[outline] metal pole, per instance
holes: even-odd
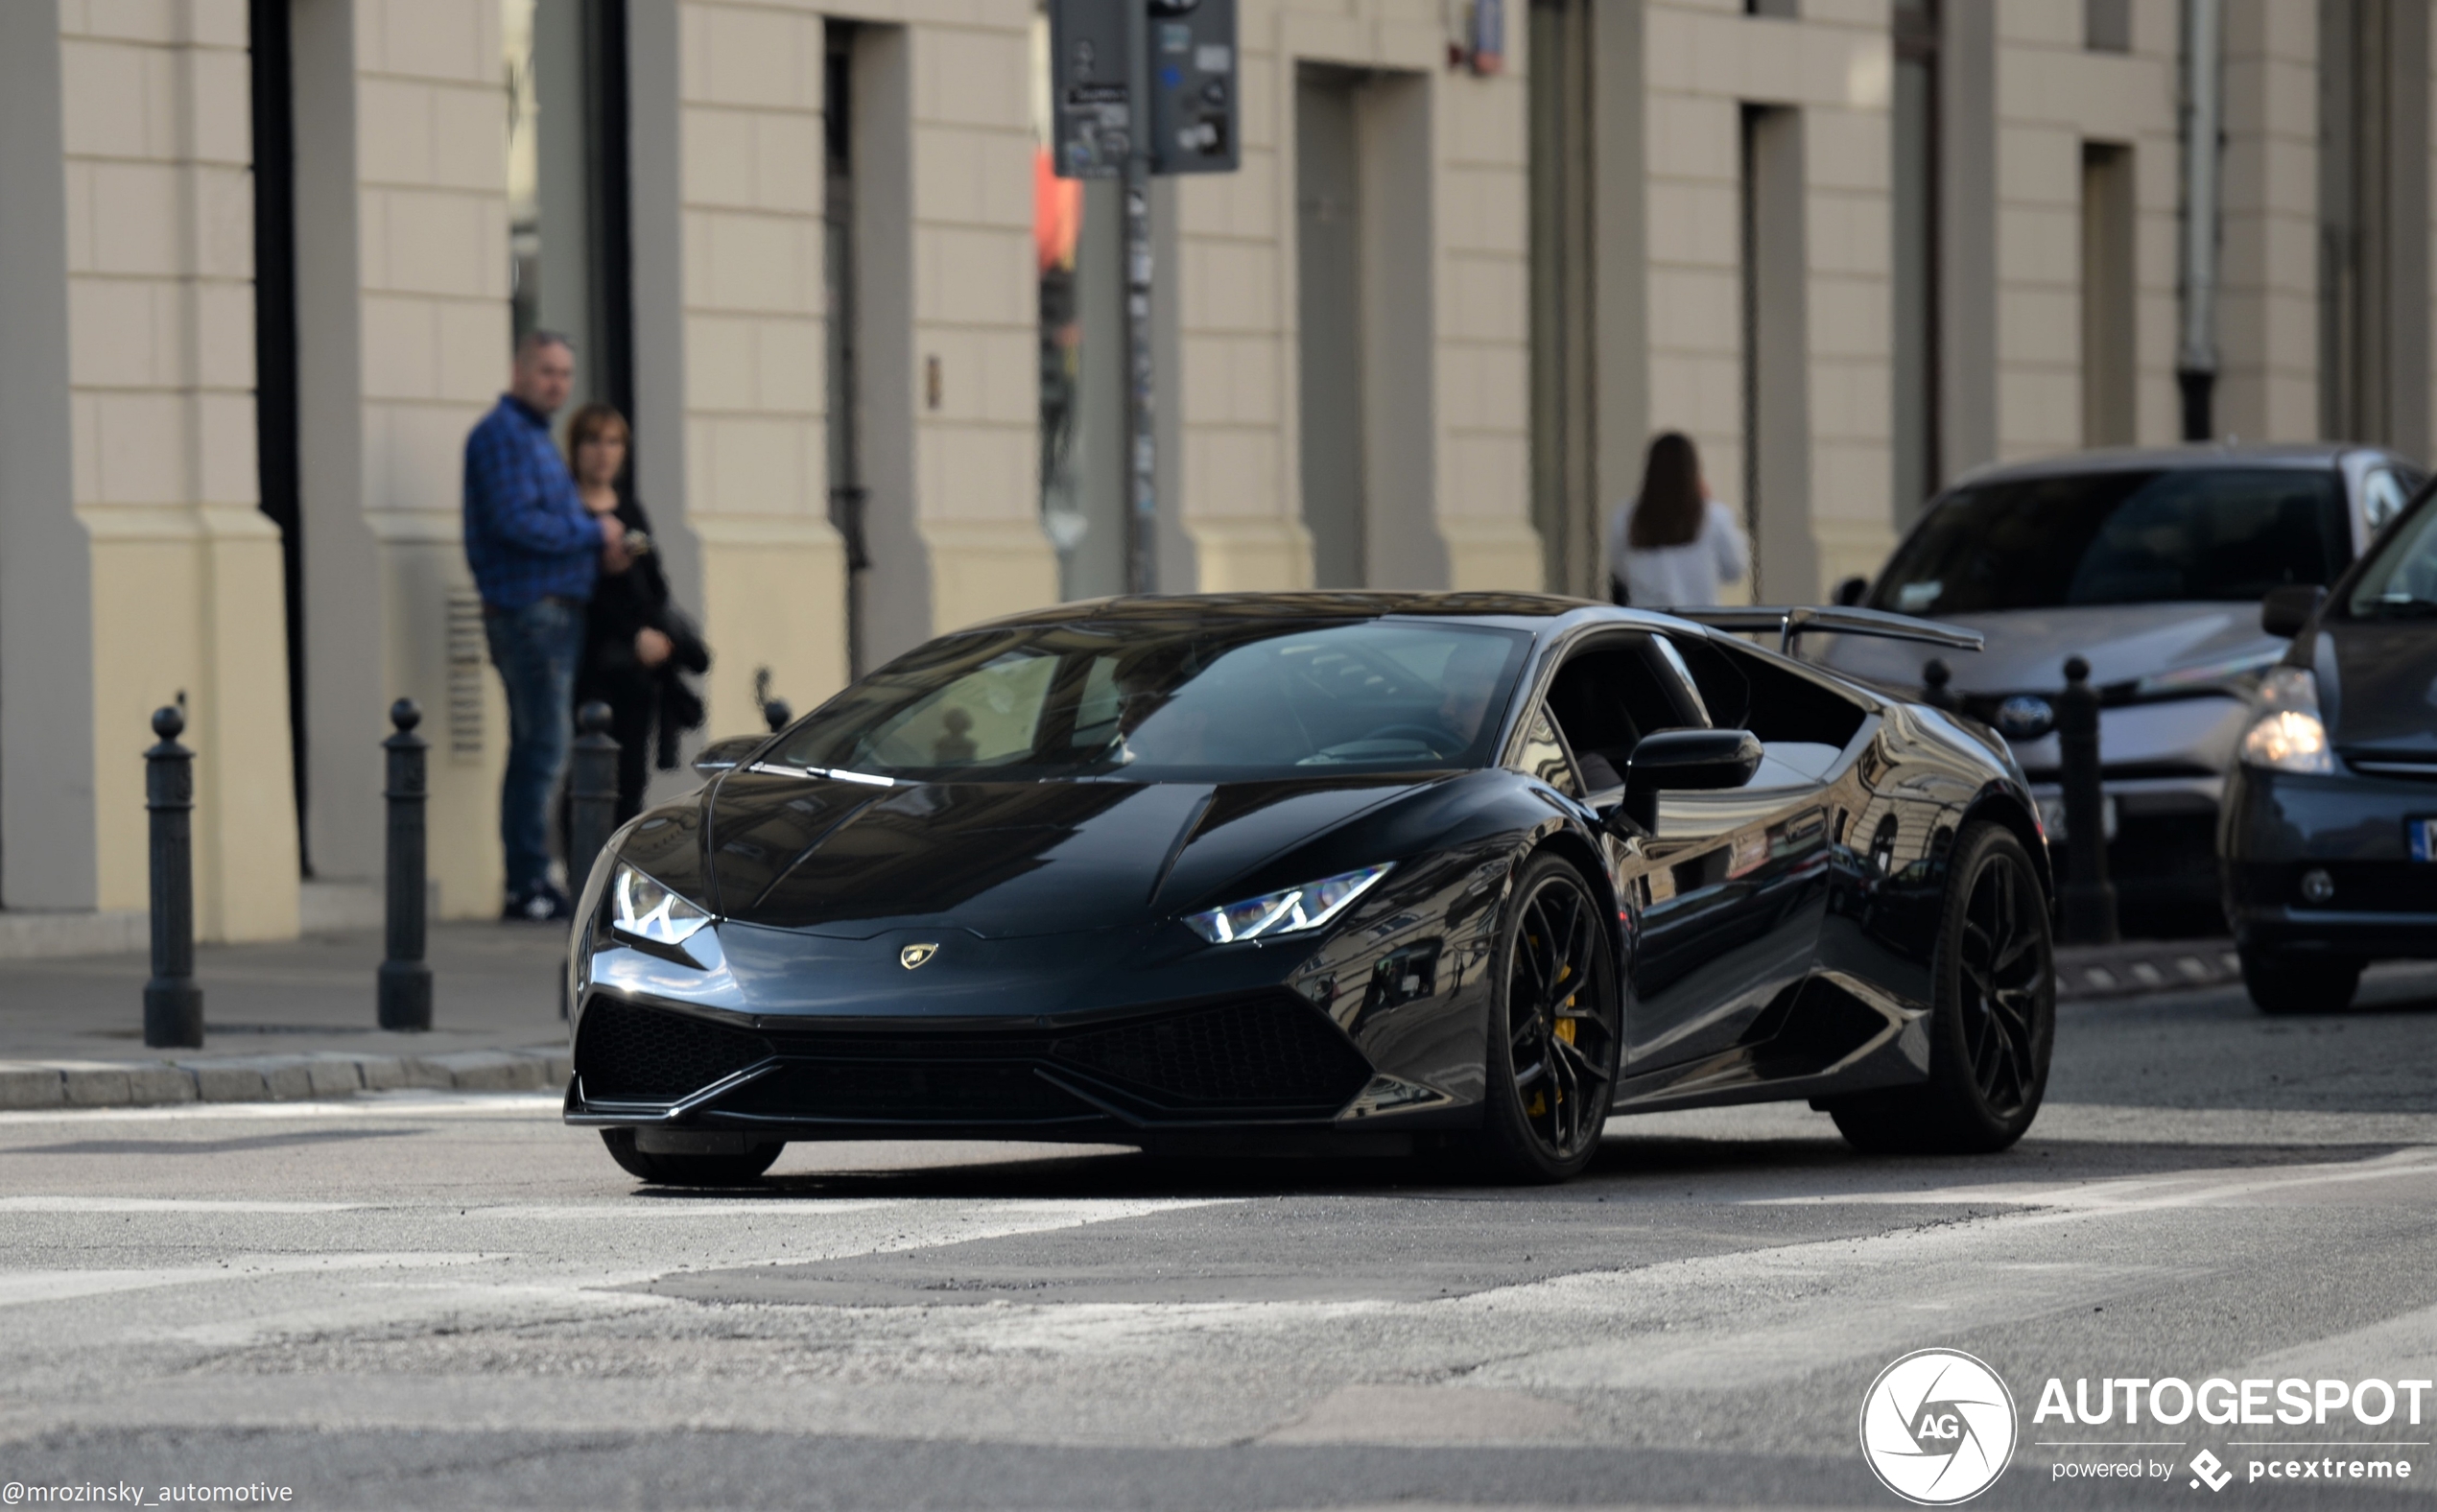
[[[581,893],[597,859],[616,825],[620,744],[607,733],[614,715],[605,701],[587,701],[577,713],[581,734],[574,741],[571,764],[568,850],[568,883],[571,893]]]
[[[2070,877],[2062,890],[2062,920],[2066,941],[2077,944],[2110,943],[2118,938],[2116,892],[2108,879],[2099,740],[2099,701],[2089,682],[2090,668],[2084,658],[2074,655],[2064,664],[2067,685],[2057,708],[2056,727],[2061,750]]]
[[[2177,369],[2183,403],[2183,439],[2202,442],[2213,437],[2212,388],[2220,365],[2215,329],[2220,222],[2220,144],[2223,113],[2222,64],[2223,10],[2219,0],[2184,0],[2183,220],[2181,230],[2182,317]]]
[[[194,980],[194,918],[191,815],[193,805],[192,752],[177,741],[185,726],[182,711],[173,704],[157,710],[150,722],[158,742],[147,749],[146,805],[149,813],[152,973],[143,992],[145,1044],[154,1048],[199,1048],[203,1045],[203,995]]]
[[[1123,176],[1126,283],[1125,320],[1129,382],[1126,428],[1130,507],[1126,518],[1127,589],[1134,594],[1157,591],[1156,412],[1151,314],[1153,264],[1148,58],[1145,43],[1136,45],[1130,64],[1137,82],[1130,97],[1145,104]]]
[[[432,975],[426,960],[426,847],[427,742],[414,732],[422,716],[413,699],[399,697],[390,709],[394,733],[385,740],[387,820],[385,896],[385,957],[376,976],[377,1024],[386,1031],[425,1031],[432,1027]]]

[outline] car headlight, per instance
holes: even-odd
[[[678,946],[712,920],[712,914],[632,865],[622,862],[618,864],[610,886],[611,923],[618,932],[661,945]]]
[[[2331,774],[2335,768],[2331,743],[2320,714],[2313,673],[2306,669],[2282,667],[2272,670],[2263,680],[2260,697],[2260,714],[2240,741],[2239,759],[2244,765],[2301,774]]]
[[[1392,868],[1379,864],[1186,916],[1183,921],[1209,942],[1218,943],[1317,929],[1336,917]]]

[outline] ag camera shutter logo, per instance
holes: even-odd
[[[2016,1441],[2017,1411],[2008,1388],[1983,1361],[1956,1351],[1930,1349],[1907,1354],[1882,1370],[1866,1394],[1860,1418],[1860,1446],[1873,1472],[1894,1494],[1919,1505],[1943,1506],[1968,1501],[1996,1481],[2006,1467]]]

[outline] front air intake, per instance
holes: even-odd
[[[612,999],[592,1002],[581,1018],[573,1063],[587,1100],[664,1103],[677,1100],[767,1059],[773,1052],[769,1042],[758,1035],[698,1018],[645,1008]]]
[[[1066,1065],[1142,1096],[1154,1104],[1182,1109],[1313,1109],[1333,1111],[1354,1097],[1370,1075],[1371,1066],[1333,1025],[1308,1004],[1284,993],[1251,997],[1066,1037],[1054,1046],[1053,1065]]]

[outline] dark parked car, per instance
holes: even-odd
[[[602,1129],[615,1159],[647,1181],[749,1182],[793,1140],[920,1136],[1091,1140],[1186,1149],[1470,1146],[1514,1179],[1559,1179],[1590,1161],[1610,1112],[1809,1098],[1861,1147],[1990,1151],[2019,1138],[2042,1101],[2053,1024],[2048,862],[2031,797],[2004,747],[1985,731],[1678,619],[1549,597],[1483,594],[1315,593],[1109,600],[1041,610],[941,637],[866,676],[781,733],[715,746],[700,794],[647,813],[617,834],[585,887],[571,949],[574,1065],[566,1120]],[[1970,635],[1866,611],[1798,611],[1867,630],[1968,644]]]
[[[1995,726],[2012,744],[2046,810],[2051,839],[2064,834],[2054,707],[2068,656],[2085,656],[2100,694],[2108,860],[2129,933],[2215,933],[2221,927],[2215,839],[2221,792],[2259,677],[2286,649],[2260,630],[2257,605],[2271,588],[2331,583],[2402,505],[2422,474],[2389,452],[2342,446],[2212,447],[2088,453],[1974,472],[1933,502],[1860,602],[1985,632],[1984,655],[1948,658],[1964,711]],[[1923,652],[1893,641],[1822,637],[1816,654],[1824,664],[1912,696],[1922,687]]]
[[[2251,996],[2261,1009],[2275,1013],[2341,1009],[2353,999],[2364,962],[2380,958],[2437,958],[2437,508],[2425,491],[2365,556],[2328,592],[2306,588],[2270,594],[2260,612],[2264,630],[2293,640],[2253,698],[2224,808],[2225,905]]]

